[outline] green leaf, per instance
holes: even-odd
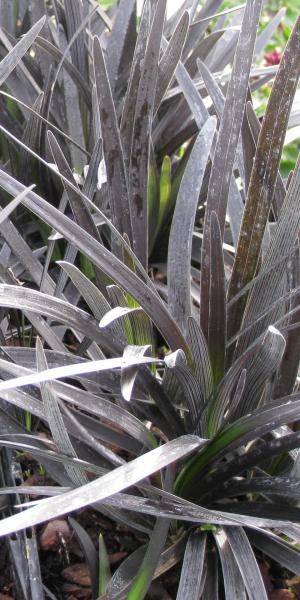
[[[104,539],[100,532],[99,539],[99,580],[98,595],[100,596],[106,593],[109,582],[111,578],[110,568],[109,563],[109,559]]]

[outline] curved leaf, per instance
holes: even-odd
[[[47,504],[38,505],[23,512],[4,519],[0,523],[0,536],[19,531],[26,528],[88,505],[93,502],[103,501],[110,496],[137,483],[153,473],[194,452],[199,446],[199,439],[195,436],[183,436],[143,455],[103,476],[79,488],[66,493],[58,497],[54,497],[47,500]]]

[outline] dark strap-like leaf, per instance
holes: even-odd
[[[212,116],[206,123],[199,134],[191,153],[181,182],[173,217],[169,240],[168,259],[168,301],[171,312],[181,329],[185,332],[187,324],[187,319],[191,314],[191,278],[190,273],[193,229],[200,191],[216,128],[216,119]]]
[[[59,451],[71,457],[78,458],[71,441],[61,413],[57,397],[51,382],[45,382],[40,384],[41,394],[45,412],[51,433],[53,439],[57,445]],[[77,467],[66,464],[65,467],[67,473],[71,480],[76,486],[85,484],[88,480],[84,471],[79,467]],[[48,367],[46,358],[41,341],[37,338],[36,352],[37,362],[37,372],[47,370]]]
[[[211,212],[210,235],[210,258],[211,270],[209,300],[209,317],[208,340],[208,345],[213,376],[214,384],[218,385],[224,375],[225,363],[226,335],[226,303],[225,274],[223,254],[222,236],[217,215],[214,211]]]
[[[81,3],[70,0],[65,0],[64,5],[68,37],[69,41],[78,30],[82,22]],[[86,54],[85,52],[86,36],[83,29],[78,35],[71,48],[71,54],[73,63],[84,78],[86,78]]]
[[[135,109],[136,105],[136,101],[142,69],[143,62],[145,55],[150,26],[150,2],[144,2],[143,10],[140,20],[138,33],[129,81],[124,101],[120,128],[121,132],[122,144],[124,152],[124,158],[127,174],[129,171],[130,159],[131,151]]]
[[[283,204],[280,213],[278,221],[273,232],[269,247],[264,258],[260,271],[260,277],[258,281],[254,283],[248,297],[243,325],[246,328],[252,325],[238,345],[236,352],[241,353],[244,348],[263,332],[266,327],[276,319],[276,302],[286,295],[282,292],[285,286],[284,277],[286,272],[287,266],[286,262],[276,265],[278,266],[270,272],[271,267],[280,261],[281,257],[286,255],[292,251],[295,245],[299,231],[300,225],[300,209],[299,204],[300,182],[300,156],[299,158]],[[256,322],[260,314],[266,314],[265,318]],[[269,312],[270,307],[273,309]]]
[[[289,117],[300,74],[300,16],[298,18],[287,45],[278,70],[267,107],[259,137],[255,160],[251,177],[236,256],[228,294],[230,299],[245,285],[254,277],[260,256],[262,240],[266,225],[273,196],[284,141]],[[229,335],[233,335],[240,326],[247,298],[245,296],[230,309],[229,326]]]
[[[100,113],[103,146],[108,182],[110,190],[110,200],[113,223],[122,235],[126,234],[132,243],[132,234],[131,213],[129,204],[127,180],[119,129],[111,90],[109,82],[105,63],[99,39],[95,36],[93,45],[94,59],[94,66],[95,80]]]
[[[300,552],[278,536],[270,532],[253,531],[246,532],[252,544],[259,549],[265,554],[277,562],[278,564],[283,566],[292,572],[298,575],[300,574]],[[288,513],[288,505],[286,509]]]
[[[242,576],[247,592],[249,600],[267,600],[267,594],[259,568],[252,549],[246,534],[242,528],[233,528],[225,527],[224,529],[228,540]]]
[[[190,534],[185,551],[183,563],[176,600],[185,600],[188,598],[200,598],[204,582],[203,577],[203,573],[206,544],[206,533],[202,532],[194,532]]]
[[[46,17],[42,17],[22,38],[12,49],[5,57],[0,63],[0,86],[3,84],[10,74],[15,68],[33,43],[43,27],[46,21]]]
[[[107,59],[108,71],[111,88],[114,91],[116,84],[122,59],[122,55],[124,55],[126,40],[129,30],[132,18],[136,18],[136,0],[121,0],[118,5],[118,9],[113,23],[113,28],[108,40],[106,55]]]
[[[239,569],[224,529],[220,528],[218,532],[214,535],[218,549],[221,561],[226,597],[229,600],[246,600],[245,586]]]
[[[211,212],[215,211],[218,216],[222,239],[224,234],[225,221],[230,181],[235,158],[235,154],[238,142],[242,124],[248,87],[248,80],[250,72],[254,47],[261,8],[262,0],[249,0],[246,6],[234,61],[232,73],[227,92],[226,99],[213,161],[210,179],[205,216],[203,244],[202,242],[200,319],[202,329],[206,337],[208,337],[208,323],[210,276],[210,259],[208,251],[210,243],[210,220]]]
[[[98,566],[98,557],[97,552],[93,543],[90,537],[86,531],[76,520],[69,516],[68,520],[71,526],[74,531],[82,549],[88,566],[91,578],[94,597],[98,597]]]
[[[178,476],[176,483],[176,492],[181,494],[189,492],[194,497],[201,494],[202,488],[202,482],[201,477],[210,468],[212,463],[220,460],[233,450],[244,445],[250,441],[264,435],[282,425],[290,422],[297,418],[297,411],[300,404],[300,394],[295,394],[289,398],[293,398],[293,402],[287,404],[285,399],[281,399],[254,411],[251,415],[247,415],[239,419],[232,424],[225,426],[223,430],[197,455],[192,459],[188,463]],[[201,492],[199,489],[199,481],[201,481]]]
[[[117,492],[132,486],[153,473],[189,455],[199,447],[199,442],[197,436],[183,436],[143,455],[95,480],[79,488],[66,493],[58,497],[54,497],[47,500],[47,504],[38,505],[11,517],[3,519],[0,523],[0,536],[15,532],[64,514],[95,502],[105,499]]]
[[[144,267],[147,267],[148,259],[148,170],[150,151],[150,135],[152,127],[153,114],[157,81],[159,55],[166,8],[166,0],[158,0],[150,32],[142,68],[135,109],[130,162],[129,179],[130,202],[133,237],[133,249]]]
[[[189,26],[189,12],[184,12],[170,40],[167,48],[159,63],[158,79],[153,114],[155,115],[174,75],[178,63],[181,57]]]
[[[143,309],[158,327],[173,350],[181,348],[189,355],[189,350],[182,334],[163,303],[149,285],[145,284],[142,280],[88,233],[82,231],[79,226],[40,197],[32,192],[29,192],[28,198],[24,200],[24,204],[28,201],[28,205],[56,230],[63,234],[70,242],[70,234],[72,244],[89,257],[92,262],[106,273],[109,277],[113,277],[128,293],[134,297]],[[2,187],[11,190],[12,194],[21,192],[25,187],[6,173],[0,170],[0,178]]]

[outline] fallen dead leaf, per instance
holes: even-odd
[[[91,579],[90,575],[89,570],[86,564],[82,563],[78,563],[65,568],[62,572],[62,576],[69,582],[85,587],[91,587]]]
[[[67,521],[63,519],[55,519],[47,523],[47,524],[42,531],[39,538],[40,542],[40,546],[42,550],[50,550],[54,551],[59,548],[63,539],[65,542],[69,540],[71,536],[71,531]]]

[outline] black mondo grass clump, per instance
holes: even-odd
[[[262,32],[259,27],[262,0],[247,0],[245,5],[223,11],[219,0],[187,0],[174,16],[166,20],[166,0],[146,0],[137,19],[136,0],[121,0],[106,11],[91,0],[0,1],[0,203],[0,480],[0,533],[8,548],[17,599],[39,600],[47,594],[41,573],[35,527],[51,519],[73,513],[70,522],[81,544],[90,573],[93,598],[142,600],[154,579],[180,565],[177,599],[262,600],[268,598],[257,560],[275,561],[289,572],[300,575],[300,483],[299,302],[300,160],[286,181],[280,175],[280,158],[288,129],[300,125],[299,112],[292,108],[300,73],[300,17],[295,25],[278,67],[261,66],[264,47],[278,25],[278,14]],[[137,534],[142,544],[110,575],[103,538],[97,549],[76,518],[76,510],[89,506]],[[21,464],[25,456],[48,476],[44,485],[29,485]],[[251,100],[268,81],[272,87],[263,119],[258,119]]]

